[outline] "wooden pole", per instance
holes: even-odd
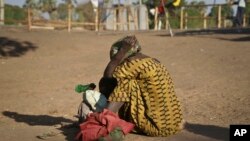
[[[244,14],[243,17],[243,27],[246,27],[246,14]]]
[[[4,7],[5,3],[4,5],[4,0],[0,0],[0,25],[4,25]]]
[[[99,9],[97,8],[94,9],[95,13],[95,31],[98,31],[99,29]]]
[[[218,20],[217,18],[218,23],[217,28],[221,28],[221,5],[219,5],[218,8],[218,12],[217,16],[218,14]]]
[[[68,32],[72,31],[71,30],[71,12],[72,14],[71,8],[71,4],[68,4]]]
[[[184,9],[185,8],[181,7],[180,20],[180,29],[183,30],[183,25],[184,13]]]
[[[156,6],[155,8],[154,21],[154,30],[157,30],[158,20],[158,8]]]
[[[169,24],[169,20],[168,16],[169,18],[168,12],[165,7],[164,2],[165,1],[161,0],[162,7],[163,7],[166,20],[166,26],[168,29],[170,33],[170,34],[172,38],[174,34],[173,34],[170,23]]]
[[[188,14],[189,13],[185,12],[185,29],[189,28],[187,27],[188,19]]]
[[[203,16],[203,28],[206,29],[207,29],[207,22],[206,13],[204,11]]]
[[[169,21],[169,16],[168,12],[164,13],[166,14],[165,25],[166,23],[165,28],[166,30],[170,28],[169,27],[168,25],[170,24]]]
[[[29,6],[27,11],[28,17],[28,30],[31,31],[32,22],[31,19],[31,8]]]

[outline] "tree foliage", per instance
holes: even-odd
[[[67,13],[68,8],[67,4],[63,3],[60,3],[57,8],[58,16],[58,18],[62,20],[66,20],[68,16],[68,11]]]
[[[206,11],[207,10],[206,7],[202,6],[206,4],[205,3],[204,1],[192,1],[192,2],[188,4],[188,6],[185,10],[186,14],[187,12],[188,17],[202,17]],[[188,22],[186,26],[190,28],[201,28],[202,26],[202,21],[203,23],[202,19],[196,18],[191,19],[193,20],[188,20]]]
[[[248,23],[246,24],[250,25],[250,1],[249,0],[247,1],[248,3],[246,5],[245,11],[245,15],[248,16],[247,19],[248,17],[247,21]]]
[[[38,2],[39,8],[42,12],[46,12],[51,13],[56,10],[56,0],[39,0]]]
[[[26,13],[24,9],[19,7],[20,6],[14,6],[7,4],[5,4],[5,13],[4,11],[5,15],[4,14],[5,18],[5,24],[9,25],[16,24],[15,20],[18,21],[24,21],[26,17]]]
[[[38,8],[39,6],[38,0],[26,0],[24,5],[22,6],[25,8],[29,8],[27,7],[34,8]]]
[[[230,5],[225,5],[227,6],[222,6],[221,12],[221,16],[224,17],[230,18],[233,17],[233,10]],[[210,14],[209,15],[209,16],[216,17],[217,17],[218,13],[218,7],[213,7],[211,10]]]
[[[57,0],[26,0],[24,6],[22,7],[27,8],[28,8],[28,7],[33,9],[37,12],[34,13],[48,13],[51,19],[53,19],[56,17],[54,16],[57,8],[56,4]]]
[[[93,7],[91,3],[92,2],[88,2],[88,3],[77,6],[76,10],[77,12],[78,13],[83,16],[81,17],[83,18],[82,20],[86,22],[94,22],[95,20],[95,14],[93,10]]]

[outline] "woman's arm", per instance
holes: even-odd
[[[117,113],[122,106],[123,106],[124,102],[109,102],[108,107],[107,105],[107,109],[112,111],[113,112]]]
[[[121,48],[115,56],[111,58],[111,61],[110,61],[105,69],[104,73],[104,77],[112,77],[113,73],[115,69],[122,61],[123,60],[126,53],[127,51],[128,53],[129,47],[130,46],[126,46],[126,47]]]

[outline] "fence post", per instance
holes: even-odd
[[[246,27],[246,14],[244,14],[243,17],[243,27]]]
[[[4,25],[4,1],[2,0],[0,0],[0,25]]]
[[[94,9],[95,13],[95,31],[98,31],[99,29],[99,8],[98,7]]]
[[[221,28],[221,5],[219,5],[218,8],[218,12],[217,16],[218,14],[218,20],[217,18],[218,22],[217,28]]]
[[[71,30],[71,11],[72,13],[71,8],[71,4],[68,4],[68,32],[72,31]]]
[[[186,11],[185,13],[185,29],[187,29],[188,17],[188,13]]]
[[[180,18],[180,29],[182,30],[183,29],[183,25],[184,13],[184,9],[185,8],[181,7]]]
[[[154,20],[154,30],[157,30],[158,22],[158,9],[159,8],[155,7]]]
[[[207,19],[205,11],[203,14],[203,28],[206,29],[207,29]]]
[[[27,12],[28,16],[28,20],[27,18],[28,22],[28,30],[31,31],[32,22],[31,19],[31,8],[29,6]]]
[[[165,28],[166,30],[170,28],[169,27],[168,25],[170,24],[169,21],[169,16],[168,12],[164,13],[166,14],[165,24]]]

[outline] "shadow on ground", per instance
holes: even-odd
[[[0,37],[0,57],[19,57],[23,55],[27,52],[31,50],[31,51],[35,51],[33,50],[37,49],[37,46],[32,43],[28,41],[22,41],[22,42],[5,37]]]
[[[244,36],[246,37],[232,38],[234,39],[222,38],[218,38],[216,39],[225,40],[237,42],[250,42],[250,36]]]
[[[3,115],[10,118],[15,120],[16,122],[20,122],[25,123],[31,126],[53,126],[58,125],[62,123],[74,123],[74,121],[70,119],[67,119],[63,117],[56,117],[45,115],[30,115],[22,114],[15,112],[6,111],[2,112]],[[66,140],[69,141],[73,141],[75,137],[75,136],[79,130],[77,129],[79,128],[57,128],[61,131],[57,133],[59,133],[64,135]]]
[[[204,136],[215,139],[219,140],[228,141],[229,139],[229,128],[221,127],[213,125],[205,125],[189,123],[186,123],[185,128],[186,130],[195,134],[201,135]]]
[[[250,34],[250,28],[240,28],[242,29],[236,28],[230,28],[228,29],[206,29],[190,30],[183,30],[185,31],[178,30],[174,31],[174,36],[190,36],[201,35],[205,35],[222,34]],[[167,34],[159,34],[156,36],[170,36],[168,32]],[[242,41],[248,40],[249,42],[249,38],[245,39],[240,39],[235,41],[240,41],[244,40]]]
[[[52,126],[57,125],[64,122],[67,123],[73,123],[74,121],[70,119],[67,119],[63,117],[56,117],[45,115],[30,115],[22,114],[15,112],[5,111],[1,113],[5,116],[15,120],[16,122],[20,122],[25,123],[31,126]],[[219,140],[227,141],[229,138],[229,129],[227,128],[217,126],[213,125],[205,125],[190,123],[186,123],[185,127],[185,131],[186,130],[195,134],[200,135]],[[69,141],[73,141],[75,136],[79,130],[77,129],[79,128],[59,128],[59,129],[65,137],[66,140]]]

